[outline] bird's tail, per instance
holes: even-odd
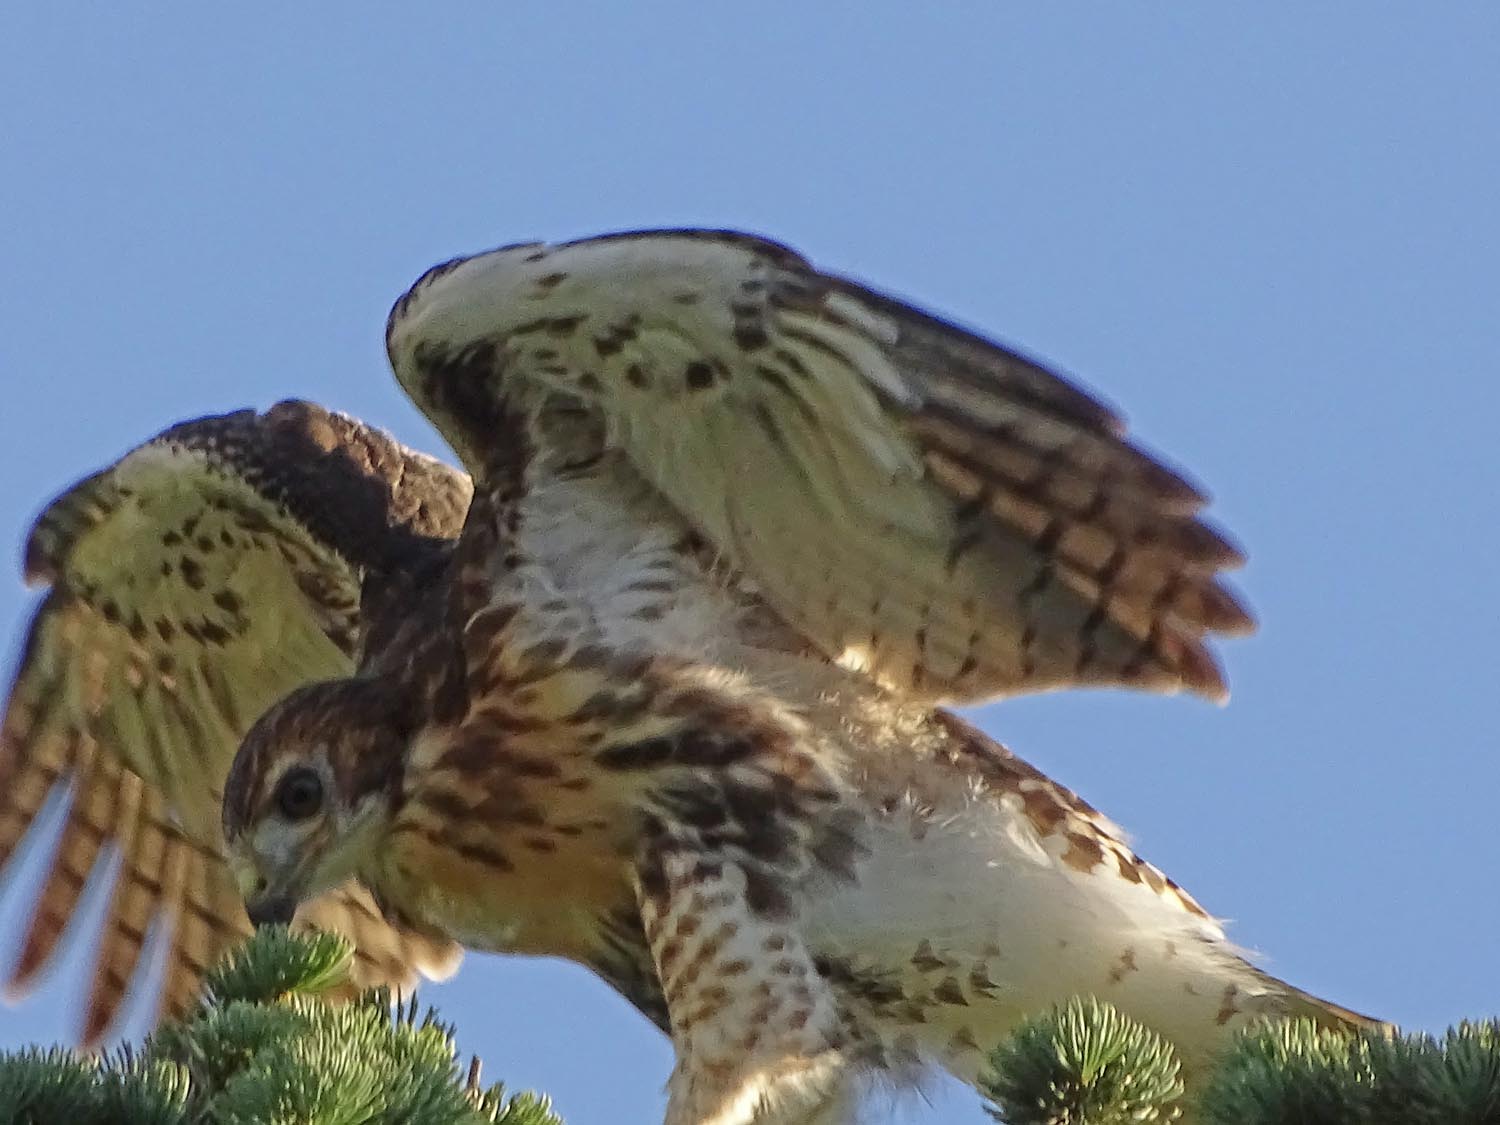
[[[1367,1016],[1314,996],[1287,983],[1257,970],[1274,989],[1284,997],[1286,1006],[1285,1015],[1290,1018],[1309,1018],[1324,1028],[1335,1031],[1372,1032],[1388,1037],[1395,1035],[1398,1029],[1395,1024],[1373,1017]]]

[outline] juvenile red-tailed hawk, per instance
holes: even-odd
[[[315,905],[369,948],[370,977],[447,966],[449,945],[565,956],[596,969],[673,1035],[669,1123],[840,1120],[865,1074],[902,1078],[930,1062],[972,1080],[984,1052],[1023,1015],[1078,993],[1095,993],[1166,1034],[1195,1066],[1251,1018],[1291,1012],[1350,1027],[1370,1023],[1263,974],[1239,957],[1216,922],[1088,805],[938,707],[1078,684],[1225,693],[1207,638],[1252,627],[1220,576],[1240,555],[1198,517],[1202,494],[1128,441],[1108,409],[1036,363],[856,284],[820,273],[785,248],[740,234],[675,230],[506,248],[433,268],[393,308],[386,339],[397,378],[458,453],[477,486],[455,543],[467,481],[350,420],[301,404],[185,424],[72,490],[41,518],[27,571],[50,582],[5,720],[3,859],[54,782],[72,777],[76,799],[22,968],[46,956],[103,839],[127,853],[96,992],[94,1031],[115,1007],[148,922],[175,916],[171,996],[183,996],[205,960],[242,931],[225,856],[256,919],[286,919]],[[223,839],[211,817],[223,783]]]

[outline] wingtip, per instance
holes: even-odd
[[[8,975],[4,989],[4,995],[7,1002],[13,1004],[22,1002],[32,994],[44,973],[50,965],[57,950],[56,940],[49,941],[39,940],[35,921],[32,922],[32,930],[20,954]],[[53,931],[60,931],[60,927],[54,926]]]
[[[1259,623],[1242,596],[1222,583],[1214,583],[1205,587],[1203,627],[1206,632],[1227,638],[1250,636],[1259,629]]]
[[[101,977],[95,977],[79,1036],[79,1045],[84,1051],[97,1052],[116,1029],[122,1027],[132,1008],[132,1002],[138,997],[133,986],[137,983],[132,972],[123,989],[112,979],[101,987]]]
[[[75,535],[70,531],[80,515],[80,501],[98,478],[97,474],[83,480],[49,502],[33,522],[23,544],[21,574],[26,587],[35,587],[54,584],[61,575],[63,560]]]
[[[1227,683],[1222,679],[1212,684],[1190,685],[1188,690],[1193,695],[1211,705],[1218,708],[1225,708],[1230,701],[1231,693]]]
[[[1208,702],[1221,707],[1227,704],[1230,696],[1229,687],[1221,664],[1205,645],[1198,641],[1184,646],[1178,656],[1180,684],[1184,689]]]
[[[91,1009],[87,1014],[78,1041],[80,1050],[89,1053],[97,1053],[103,1046],[113,1022],[113,1014],[97,1013]]]
[[[38,529],[34,527],[23,546],[21,572],[22,580],[26,587],[33,588],[50,585],[56,581],[58,574],[55,564],[37,535]]]
[[[53,584],[60,578],[68,553],[81,534],[104,518],[111,504],[115,502],[112,478],[116,466],[110,466],[83,478],[49,501],[32,523],[23,546],[22,559],[22,578],[28,586]]]
[[[31,1000],[49,973],[56,965],[60,947],[61,929],[55,929],[51,940],[39,940],[34,929],[17,960],[6,975],[4,985],[0,989],[0,1000],[7,1006],[14,1007]],[[98,1013],[90,1009],[79,1029],[76,1041],[82,1050],[91,1052],[99,1048],[112,1025],[115,1012]]]

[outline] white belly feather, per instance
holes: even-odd
[[[818,954],[847,960],[853,969],[890,977],[920,1010],[920,1020],[874,1016],[890,1037],[905,1033],[920,1053],[964,1077],[972,1077],[984,1051],[998,1043],[1021,1018],[1077,995],[1094,994],[1161,1031],[1191,1054],[1215,1028],[1242,1026],[1241,1011],[1268,983],[1236,956],[1218,923],[1182,909],[1144,884],[1129,882],[1104,866],[1086,874],[1064,864],[1060,839],[1041,840],[1015,801],[978,791],[885,793],[877,781],[872,789],[870,847],[852,883],[827,881],[810,887],[806,900],[807,934]]]
[[[838,960],[852,973],[899,988],[905,1000],[865,1018],[887,1045],[971,1079],[983,1055],[1024,1016],[1083,993],[1106,999],[1175,1041],[1191,1067],[1255,1013],[1284,1008],[1290,991],[1240,958],[1217,921],[1184,906],[1182,897],[1124,877],[1109,862],[1087,871],[1065,861],[1066,836],[1039,834],[1017,794],[997,792],[974,771],[940,759],[942,738],[925,724],[925,709],[895,704],[858,675],[808,652],[804,641],[757,603],[753,589],[735,577],[705,572],[705,560],[683,550],[691,531],[651,487],[609,453],[595,471],[577,479],[546,477],[528,498],[523,535],[567,599],[587,605],[612,644],[677,655],[730,670],[807,714],[845,764],[852,787],[868,807],[868,847],[853,883],[828,879],[806,887],[807,935],[819,955]],[[1129,857],[1117,829],[1094,816],[1113,845]]]

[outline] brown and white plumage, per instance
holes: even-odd
[[[546,388],[600,413],[610,446],[697,532],[760,588],[769,605],[820,648],[907,698],[959,702],[1078,684],[1114,684],[1222,696],[1225,687],[1205,640],[1252,627],[1247,613],[1218,581],[1219,572],[1242,561],[1237,550],[1195,516],[1205,499],[1197,489],[1122,438],[1120,421],[1098,402],[1032,361],[853,283],[817,272],[793,252],[765,241],[713,232],[665,232],[504,249],[430,270],[393,309],[387,341],[398,379],[477,476],[495,439],[474,400]],[[475,372],[467,383],[432,379],[457,364]]]
[[[742,235],[687,230],[509,247],[431,269],[393,308],[386,337],[395,375],[475,474],[476,496],[450,565],[419,619],[352,680],[311,686],[269,712],[248,735],[226,784],[224,818],[236,873],[256,915],[282,918],[298,901],[352,876],[368,885],[389,917],[486,949],[562,955],[591,966],[671,1031],[679,1060],[670,1085],[668,1125],[845,1119],[865,1077],[904,1078],[933,1062],[971,1079],[982,1053],[1026,1013],[1077,993],[1095,992],[1168,1034],[1195,1068],[1251,1018],[1298,1012],[1346,1027],[1372,1024],[1253,969],[1189,895],[1132,853],[1119,831],[1084,802],[934,705],[1086,683],[1223,695],[1209,638],[1249,628],[1249,617],[1219,580],[1239,554],[1197,517],[1202,495],[1122,437],[1117,419],[1085,394],[1031,361],[890,299],[816,271],[787,249]]]
[[[563,956],[592,967],[674,1037],[669,1125],[847,1118],[866,1079],[904,1080],[931,1063],[971,1079],[983,1051],[1027,1013],[1076,993],[1095,992],[1168,1034],[1195,1068],[1251,1018],[1296,1012],[1351,1028],[1372,1023],[1263,974],[1238,956],[1219,925],[1083,801],[936,706],[1078,684],[1224,694],[1210,640],[1251,626],[1220,574],[1239,554],[1198,516],[1202,494],[1122,437],[1118,419],[1084,393],[1031,361],[744,235],[681,230],[506,248],[432,269],[393,308],[386,338],[397,378],[453,445],[478,486],[350,419],[297,403],[177,426],[63,496],[43,514],[27,552],[28,575],[51,585],[27,641],[0,743],[0,863],[10,858],[50,793],[66,781],[73,799],[19,964],[22,984],[46,962],[104,845],[123,851],[85,1032],[95,1038],[118,1008],[152,923],[175,921],[166,1004],[184,1004],[204,963],[256,919],[317,916],[357,936],[366,980],[450,967],[452,945]]]
[[[22,994],[53,957],[91,872],[102,876],[108,851],[120,851],[81,1033],[85,1042],[97,1042],[120,1010],[152,931],[171,930],[161,1005],[176,1012],[192,1001],[202,969],[250,930],[241,900],[222,858],[220,807],[224,775],[245,731],[263,710],[299,684],[352,672],[370,623],[361,613],[361,584],[377,599],[412,557],[457,533],[470,495],[468,479],[356,422],[305,403],[287,402],[260,415],[247,411],[177,425],[57,497],[41,514],[25,546],[25,577],[48,587],[26,639],[0,731],[0,869],[13,858],[48,798],[67,789],[70,798],[47,876],[42,881],[9,986]],[[361,888],[352,885],[307,906],[302,920],[347,933],[360,944],[356,972],[363,981],[407,981],[418,970],[443,973],[454,965],[453,947],[389,927]]]

